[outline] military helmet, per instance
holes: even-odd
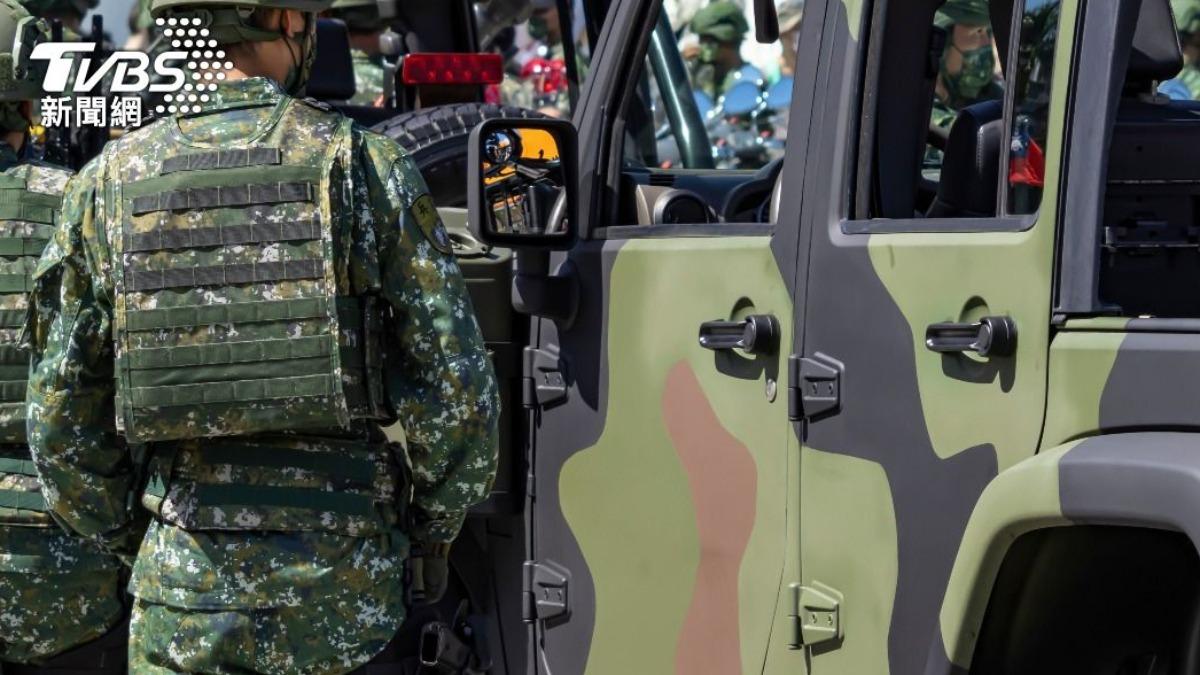
[[[42,84],[45,72],[45,62],[31,60],[29,56],[37,43],[49,40],[49,30],[45,20],[34,16],[23,6],[15,0],[0,0],[0,100],[7,101],[33,100],[42,97]]]
[[[1171,0],[1171,8],[1177,24],[1177,28],[1180,33],[1189,35],[1200,33],[1200,0]]]
[[[987,0],[946,0],[935,16],[935,24],[939,27],[945,29],[957,24],[962,24],[972,26],[986,26],[991,24],[989,8]]]
[[[737,42],[741,41],[749,30],[749,25],[741,7],[728,0],[718,0],[701,9],[694,17],[691,24],[691,31],[702,37],[709,37],[725,43]]]
[[[329,13],[330,15],[343,21],[351,31],[374,31],[382,26],[377,0],[333,0]]]
[[[66,13],[72,13],[82,17],[89,11],[96,8],[99,4],[99,0],[22,0],[21,4],[31,13],[40,17]]]
[[[332,4],[334,0],[150,0],[150,10],[152,15],[157,18],[171,11],[177,11],[183,13],[189,13],[193,10],[234,9],[242,10],[261,9],[291,9],[303,12],[310,12],[314,13],[328,10]]]

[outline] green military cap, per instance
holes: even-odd
[[[1171,0],[1171,8],[1175,17],[1179,33],[1189,34],[1200,33],[1200,0]]]
[[[941,28],[948,28],[953,25],[960,24],[972,26],[985,26],[991,24],[989,9],[987,0],[947,0],[936,13],[935,24]]]
[[[34,16],[23,6],[15,0],[0,0],[0,100],[7,101],[33,100],[42,97],[42,83],[45,72],[45,62],[34,61],[29,58],[35,44],[49,39],[49,30],[44,20]]]
[[[743,39],[749,28],[742,9],[737,5],[727,0],[719,0],[708,5],[696,14],[691,23],[691,30],[699,36],[713,38],[721,42],[737,42]]]

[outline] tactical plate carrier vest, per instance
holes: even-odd
[[[66,173],[56,169],[26,165],[12,168],[0,175],[0,443],[25,444],[25,395],[29,366],[29,353],[19,346],[20,334],[28,312],[28,295],[33,286],[32,276],[42,251],[52,237],[59,212],[61,197],[58,193],[32,191],[28,185],[30,179],[45,182],[47,188],[60,189],[66,177]]]
[[[121,271],[115,281],[115,324],[118,427],[135,443],[301,429],[344,428],[354,419],[385,418],[378,312],[369,292],[355,296],[334,271],[354,221],[348,207],[334,211],[331,203],[351,204],[351,187],[341,168],[348,166],[351,147],[350,121],[285,97],[275,108],[266,131],[237,146],[203,147],[186,138],[170,117],[154,132],[169,141],[151,147],[176,151],[109,157],[107,188],[114,191],[115,229],[108,235]]]

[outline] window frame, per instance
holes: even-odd
[[[886,29],[886,0],[877,0],[871,13],[863,92],[861,97],[859,151],[855,153],[858,167],[851,182],[855,191],[854,198],[849,205],[853,210],[853,217],[842,221],[841,230],[844,235],[947,233],[1026,232],[1036,224],[1045,202],[1045,194],[1036,210],[1028,214],[1009,214],[1008,207],[1009,183],[1008,179],[1009,155],[1001,151],[997,190],[997,212],[995,216],[975,218],[898,218],[872,217],[868,215],[876,200],[876,154],[879,136],[876,123],[879,105],[878,86],[881,65],[884,59],[881,36]],[[1005,94],[1003,102],[1003,122],[1007,132],[1011,133],[1015,100],[1016,63],[1021,36],[1022,17],[1028,0],[1013,0],[1007,28],[1008,44],[1003,50]],[[932,31],[933,16],[929,22]]]

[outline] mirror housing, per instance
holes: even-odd
[[[468,153],[468,216],[470,230],[477,239],[489,245],[517,249],[549,251],[570,249],[578,237],[577,132],[569,120],[502,118],[482,121],[470,134]]]

